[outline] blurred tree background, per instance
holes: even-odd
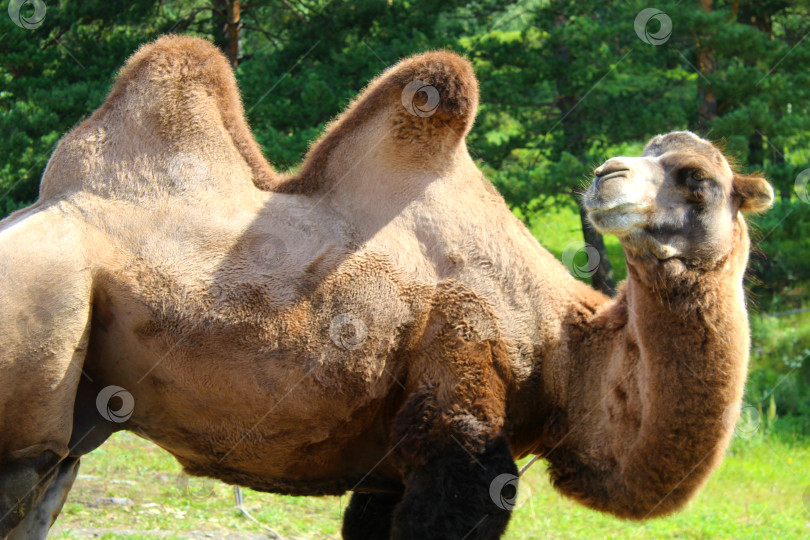
[[[659,2],[654,9],[645,1],[541,0],[352,0],[133,0],[128,2],[13,0],[23,19],[36,20],[37,3],[46,7],[44,20],[21,26],[2,14],[0,29],[0,218],[36,200],[39,178],[59,138],[101,104],[120,66],[138,46],[170,31],[209,38],[221,48],[235,68],[249,120],[268,159],[281,170],[296,167],[309,145],[369,80],[404,56],[435,48],[453,49],[473,61],[481,86],[481,104],[476,125],[468,139],[471,154],[528,226],[561,208],[576,216],[572,226],[601,252],[602,263],[591,281],[607,293],[615,290],[615,277],[624,275],[622,255],[605,247],[602,237],[582,224],[576,201],[594,166],[611,156],[639,153],[650,136],[677,129],[690,129],[722,144],[744,172],[763,171],[777,190],[777,206],[768,214],[754,218],[754,250],[749,286],[754,310],[787,317],[754,317],[754,368],[747,399],[767,408],[775,394],[777,411],[810,418],[810,320],[800,315],[810,307],[810,192],[805,188],[810,175],[810,0],[696,0]]]

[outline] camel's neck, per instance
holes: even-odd
[[[670,512],[682,504],[702,483],[721,458],[730,437],[729,424],[736,419],[736,409],[741,398],[748,357],[748,333],[741,281],[748,250],[748,239],[741,221],[738,241],[728,258],[712,268],[667,275],[666,268],[645,267],[629,262],[628,280],[620,297],[592,312],[574,305],[564,333],[564,353],[556,357],[554,371],[568,373],[567,381],[560,376],[550,394],[558,396],[552,421],[546,424],[540,450],[545,453],[552,465],[552,474],[560,490],[588,505],[634,519]]]

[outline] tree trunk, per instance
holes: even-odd
[[[565,150],[576,156],[586,170],[585,155],[588,138],[580,115],[576,108],[578,104],[576,89],[569,78],[567,71],[563,71],[557,78],[556,82],[559,95],[556,101],[562,119],[560,123],[563,130],[563,137],[565,144]],[[599,263],[595,272],[591,277],[593,286],[605,294],[613,297],[616,293],[616,285],[609,259],[601,233],[592,228],[583,209],[577,200],[579,208],[584,241],[598,251]],[[570,50],[565,42],[561,42],[558,46],[556,52],[558,58],[563,65],[570,63]],[[557,2],[558,14],[556,18],[556,25],[561,27],[567,24],[567,19],[565,15],[565,6],[563,2]]]
[[[793,182],[786,182],[781,173],[778,182],[772,182],[777,185],[781,201],[782,200],[789,201],[794,188]],[[772,149],[771,163],[773,163],[777,171],[783,171],[783,166],[785,161],[784,149],[780,143],[780,148],[776,148],[776,143],[771,143],[775,145]]]
[[[593,228],[587,218],[587,214],[580,203],[579,208],[580,217],[583,233],[584,241],[598,251],[599,259],[599,263],[594,273],[591,277],[593,286],[608,296],[614,297],[617,291],[616,284],[604,241],[603,235]]]
[[[241,23],[240,0],[230,0],[228,7],[228,11],[227,32],[229,48],[227,54],[231,64],[234,68],[238,65],[240,53],[240,29]]]
[[[220,19],[217,26],[222,32],[214,39],[217,45],[227,57],[232,67],[238,67],[241,51],[241,44],[240,40],[241,26],[241,0],[214,0],[214,4],[216,8],[216,12]]]
[[[716,62],[713,48],[710,44],[711,36],[696,36],[696,44],[698,69],[700,73],[698,79],[698,91],[699,103],[698,127],[704,134],[708,131],[711,121],[717,117],[718,109],[717,100],[710,82],[716,70]],[[707,13],[712,13],[713,0],[701,0],[702,6]]]
[[[749,141],[748,165],[753,168],[762,168],[764,161],[764,143],[763,138],[760,132],[757,129],[749,138],[748,143]]]

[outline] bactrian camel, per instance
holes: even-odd
[[[465,144],[478,104],[477,83],[469,62],[451,52],[431,52],[405,59],[375,79],[329,127],[295,172],[280,175],[263,157],[246,123],[232,70],[214,46],[202,40],[170,35],[141,48],[127,61],[104,104],[62,139],[44,171],[38,202],[1,221],[0,241],[0,538],[41,538],[59,513],[81,459],[117,430],[133,431],[174,455],[188,473],[275,493],[311,495],[353,493],[342,527],[345,539],[491,539],[504,534],[514,499],[516,459],[532,454],[544,457],[557,490],[589,507],[633,520],[662,515],[678,509],[698,490],[723,457],[741,400],[748,359],[749,336],[743,284],[750,242],[741,212],[762,212],[772,203],[773,191],[763,178],[738,174],[714,145],[686,131],[654,137],[638,158],[613,158],[597,169],[583,201],[595,229],[620,237],[626,256],[629,277],[615,300],[578,281],[532,237],[472,160]]]

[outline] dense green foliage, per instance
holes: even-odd
[[[552,208],[572,210],[592,167],[611,155],[638,153],[649,136],[676,129],[691,129],[722,142],[744,172],[762,170],[779,193],[775,210],[757,218],[751,284],[753,307],[763,313],[809,307],[810,199],[804,186],[810,177],[810,133],[810,1],[761,0],[665,1],[656,5],[665,14],[638,26],[636,18],[649,4],[645,1],[600,2],[593,0],[444,1],[426,0],[260,0],[242,3],[237,56],[232,57],[249,119],[266,156],[280,169],[296,167],[309,145],[370,79],[403,56],[438,47],[454,49],[472,59],[482,87],[478,121],[468,140],[472,154],[524,221],[542,221]],[[61,0],[44,2],[48,11],[40,27],[27,30],[0,13],[0,217],[36,200],[39,177],[58,139],[102,102],[119,67],[139,45],[169,31],[208,37],[228,51],[228,26],[236,0],[137,0],[122,2]],[[767,408],[773,386],[779,413],[808,414],[807,396],[810,391],[810,334],[799,318],[755,318],[755,370],[748,396]],[[617,278],[624,274],[619,246],[610,240],[603,258],[615,264]],[[573,212],[571,243],[584,232]],[[23,6],[22,17],[33,15],[33,0]],[[648,43],[651,36],[662,36],[659,44]],[[565,245],[549,247],[559,255]]]

